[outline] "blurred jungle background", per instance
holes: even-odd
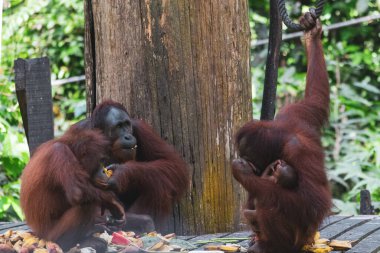
[[[9,221],[23,219],[19,203],[19,177],[29,157],[19,109],[15,94],[13,61],[18,58],[30,58],[48,56],[50,60],[53,84],[53,95],[55,123],[55,133],[58,137],[71,124],[85,117],[84,52],[84,27],[83,0],[2,0],[3,7],[0,66],[0,221]],[[325,32],[323,40],[326,58],[331,84],[331,104],[330,125],[325,128],[323,142],[326,149],[326,166],[332,186],[335,206],[334,210],[346,214],[358,213],[360,189],[368,189],[371,193],[377,213],[380,205],[380,117],[380,19],[374,19],[371,21]],[[259,118],[267,49],[267,44],[257,45],[259,41],[267,38],[269,26],[269,1],[259,1],[249,0],[250,10],[249,14],[252,40],[251,58],[254,118]],[[306,59],[301,41],[298,37],[283,42],[280,66],[277,107],[303,96],[306,71]],[[372,16],[380,13],[380,0],[344,0],[340,1],[328,1],[321,17],[323,27],[365,16]],[[316,1],[306,1],[288,0],[288,11],[295,20]],[[60,80],[75,77],[79,81],[62,84]]]

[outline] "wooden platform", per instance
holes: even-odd
[[[352,241],[353,248],[345,252],[348,253],[375,253],[380,252],[380,216],[366,215],[361,215],[359,216],[332,216],[326,219],[321,226],[320,230],[322,238],[344,240]],[[242,232],[228,233],[222,233],[193,236],[177,236],[178,239],[186,240],[193,243],[211,241],[216,238],[234,238],[242,247],[247,247],[249,240],[247,239],[251,233],[250,231],[240,231]],[[10,229],[15,230],[24,230],[29,228],[22,222],[18,223],[0,222],[0,235]],[[204,245],[221,244],[217,242],[211,242],[199,244],[199,249],[203,249]],[[337,253],[338,251],[333,252]]]

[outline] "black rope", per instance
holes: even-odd
[[[281,18],[279,13],[278,4],[277,0],[270,0],[270,17],[269,40],[267,58],[265,73],[263,96],[261,112],[260,120],[273,120],[275,112],[276,92],[277,86],[278,72],[278,68],[280,56],[280,49],[282,37],[282,23]]]
[[[303,31],[304,29],[301,25],[293,22],[288,15],[285,4],[285,0],[278,0],[278,6],[280,14],[281,17],[285,25],[290,29],[296,31]],[[318,0],[318,1],[315,8],[311,8],[310,11],[313,15],[314,14],[317,18],[322,14],[324,5],[326,1],[327,0]]]

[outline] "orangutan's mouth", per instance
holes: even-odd
[[[240,158],[243,159],[249,166],[256,175],[259,175],[260,173],[260,172],[253,163],[249,160],[243,157]]]
[[[134,145],[133,147],[127,147],[123,149],[125,150],[136,150],[138,146],[136,145],[138,144]]]

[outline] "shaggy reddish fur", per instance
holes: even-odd
[[[105,153],[109,144],[105,137],[98,131],[72,127],[60,138],[46,142],[39,147],[24,170],[21,179],[21,206],[25,214],[27,223],[38,236],[48,240],[56,241],[64,248],[70,247],[86,237],[87,232],[91,230],[101,205],[119,210],[119,216],[124,215],[122,206],[115,201],[115,195],[110,191],[104,191],[94,186],[92,182],[92,177],[100,169],[100,160]]]
[[[135,160],[121,159],[111,154],[111,158],[117,161],[116,169],[113,175],[113,179],[116,183],[116,190],[120,199],[124,204],[127,211],[142,214],[148,214],[155,218],[156,223],[170,213],[172,204],[182,196],[188,188],[189,180],[187,165],[174,148],[158,136],[148,124],[141,120],[132,119],[133,130],[133,134],[137,140],[137,152]],[[124,107],[120,104],[112,101],[105,101],[97,106],[94,111],[91,120],[91,126],[100,129],[104,128],[103,122],[109,110],[113,107],[126,111]]]
[[[322,126],[328,120],[329,102],[329,88],[328,77],[320,38],[321,34],[321,27],[319,23],[316,27],[307,32],[306,47],[308,60],[307,79],[305,98],[300,102],[286,106],[278,114],[274,121],[253,121],[248,123],[239,130],[236,138],[240,156],[243,158],[233,161],[233,175],[249,193],[247,209],[256,209],[255,221],[251,217],[247,217],[249,222],[258,226],[259,236],[251,250],[257,252],[276,253],[280,252],[287,253],[299,252],[303,245],[311,240],[325,216],[329,214],[331,203],[331,195],[324,167],[324,154],[320,139]],[[253,164],[259,172],[263,172],[267,166],[277,159],[283,160],[295,169],[298,176],[298,186],[293,189],[287,189],[254,173],[249,163]]]

